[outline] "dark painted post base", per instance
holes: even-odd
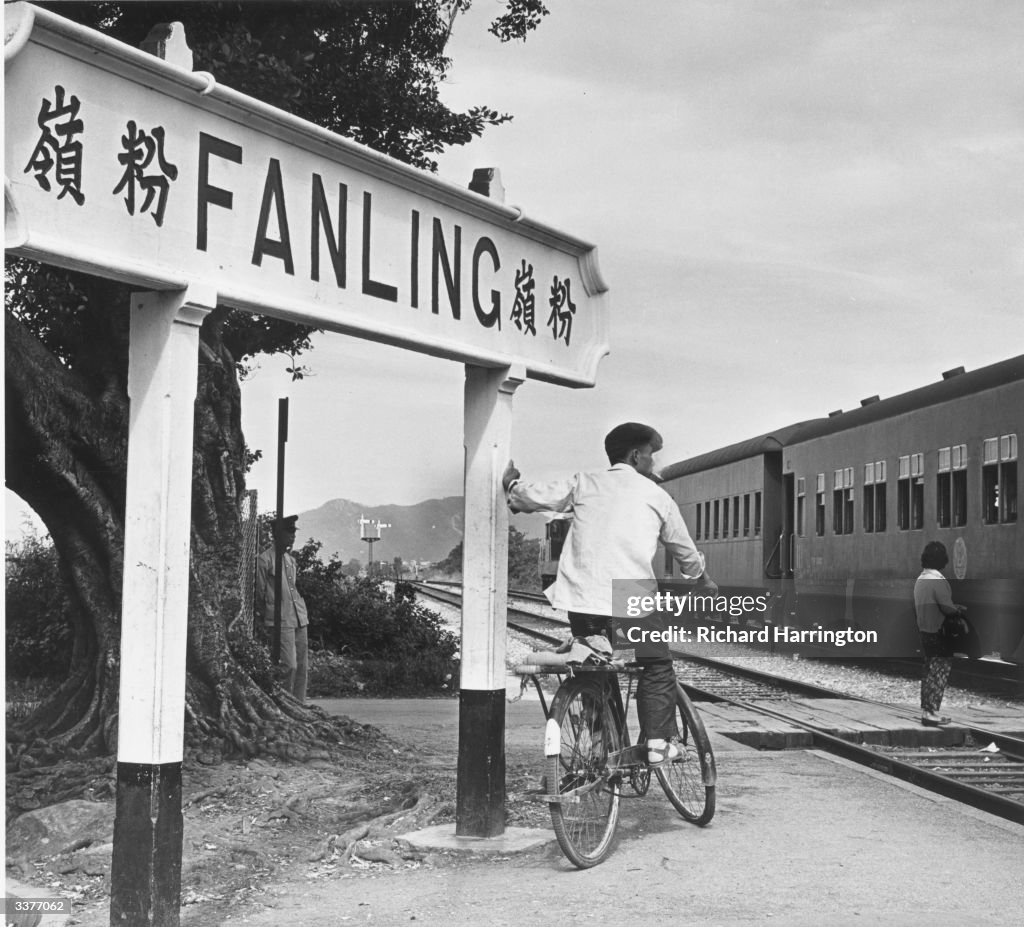
[[[456,836],[479,837],[500,837],[505,831],[505,688],[493,691],[462,689],[460,694],[459,743],[457,777]]]
[[[118,762],[117,767],[117,789],[113,844],[110,921],[111,927],[178,927],[180,920],[181,869],[183,832],[181,777],[181,762],[151,765]]]

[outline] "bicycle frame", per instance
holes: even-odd
[[[551,722],[551,709],[539,680],[538,675],[554,675],[559,677],[559,687],[568,679],[580,674],[600,674],[603,700],[611,707],[621,743],[628,744],[623,748],[609,753],[606,774],[601,780],[548,799],[560,802],[571,801],[573,796],[583,794],[622,774],[628,774],[634,769],[647,766],[646,749],[642,743],[631,744],[628,721],[628,708],[640,669],[632,666],[582,666],[566,668],[566,672],[534,673],[524,677],[524,686],[527,679],[533,682],[542,706],[546,720]],[[629,684],[624,702],[618,680],[621,672],[629,678]],[[557,751],[553,744],[549,749]]]
[[[532,679],[546,717],[544,744],[546,772],[536,798],[548,803],[557,840],[568,859],[579,868],[588,868],[604,861],[611,849],[618,821],[620,801],[629,786],[638,797],[643,797],[655,778],[680,816],[701,827],[714,817],[716,776],[712,749],[699,716],[677,681],[675,706],[679,751],[670,762],[649,763],[645,731],[640,728],[636,744],[631,741],[628,722],[628,707],[642,666],[617,664],[573,666],[542,663],[516,667],[523,678],[522,691]],[[560,685],[550,700],[546,697],[538,676],[557,675]],[[624,672],[630,678],[624,698],[618,675]]]

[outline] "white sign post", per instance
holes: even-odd
[[[220,85],[211,74],[192,72],[190,53],[173,64],[23,3],[5,4],[5,248],[12,254],[120,280],[147,292],[133,301],[127,518],[124,576],[118,814],[122,834],[141,835],[153,801],[169,824],[146,853],[116,840],[112,888],[122,924],[176,924],[180,883],[180,789],[163,786],[180,778],[188,558],[188,469],[191,459],[190,391],[194,394],[198,324],[213,305],[231,306],[451,359],[467,365],[464,685],[489,728],[478,744],[464,701],[459,787],[462,833],[490,837],[503,826],[504,766],[483,755],[504,730],[503,673],[506,521],[499,478],[509,451],[512,391],[525,377],[577,388],[594,385],[599,361],[608,350],[606,293],[593,246],[534,221],[514,208],[449,184]]]

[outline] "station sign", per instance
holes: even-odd
[[[202,284],[216,288],[218,303],[482,366],[523,365],[529,377],[572,386],[593,386],[599,361],[608,351],[607,298],[593,246],[530,219],[516,209],[441,180],[218,84],[212,75],[179,67],[28,4],[8,4],[5,52],[5,244],[9,252],[159,290]]]

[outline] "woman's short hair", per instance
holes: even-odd
[[[927,544],[924,549],[921,556],[921,562],[922,568],[941,570],[948,564],[949,560],[947,550],[943,543],[936,541],[932,541]]]
[[[660,434],[650,426],[638,423],[630,422],[617,426],[605,436],[604,447],[610,463],[614,464],[625,460],[630,452],[646,444],[651,444],[655,450],[661,449],[662,441]]]

